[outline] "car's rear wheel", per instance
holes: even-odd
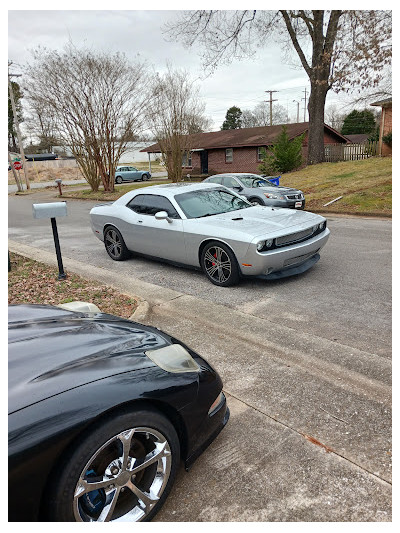
[[[126,246],[122,236],[118,229],[111,226],[105,229],[104,236],[104,242],[106,250],[108,254],[112,259],[116,261],[120,261],[124,260],[129,256],[129,252]]]
[[[121,184],[122,182],[123,181],[121,176],[117,176],[115,181],[116,181],[117,184]]]
[[[254,197],[249,200],[252,205],[265,205],[263,201],[261,199],[257,198]]]
[[[201,253],[201,266],[203,271],[211,282],[216,285],[225,287],[237,284],[240,278],[239,269],[235,255],[225,244],[214,241],[205,245]]]
[[[75,449],[68,454],[58,472],[55,473],[55,480],[49,489],[47,506],[48,516],[52,521],[100,522],[115,521],[147,521],[152,519],[162,506],[173,484],[179,463],[180,447],[176,431],[170,422],[158,412],[148,409],[142,409],[135,412],[126,412],[99,424],[85,435]]]

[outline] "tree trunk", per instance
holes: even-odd
[[[309,119],[308,142],[308,151],[307,164],[309,165],[325,162],[324,143],[324,111],[327,92],[327,84],[318,80],[311,83],[311,91],[308,105]]]

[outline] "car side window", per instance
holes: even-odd
[[[211,183],[222,184],[222,179],[224,178],[218,177],[213,177],[209,179],[208,178],[207,183]]]
[[[231,177],[225,177],[223,181],[223,185],[229,188],[238,187],[240,186],[240,184],[235,178]]]
[[[154,216],[157,212],[162,211],[166,211],[169,217],[173,219],[179,219],[181,218],[171,203],[168,199],[162,196],[154,195],[143,195],[145,194],[136,196],[126,205],[136,213],[145,215]]]

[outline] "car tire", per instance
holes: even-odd
[[[265,205],[263,201],[261,199],[254,197],[250,199],[249,200],[252,205]]]
[[[117,176],[115,180],[117,184],[121,184],[122,182],[123,181],[121,176]]]
[[[223,243],[217,241],[213,241],[206,244],[202,250],[200,259],[202,270],[210,281],[217,286],[225,287],[232,286],[238,283],[240,278],[240,274],[238,264],[235,256],[231,249]]]
[[[129,254],[129,251],[125,244],[124,240],[119,230],[112,226],[110,226],[105,229],[104,234],[104,243],[106,250],[108,254],[113,260],[118,261],[122,261],[128,258]]]
[[[146,181],[148,180],[150,176],[147,174],[143,174],[142,177],[142,181]]]
[[[46,502],[46,518],[52,521],[72,522],[115,521],[150,521],[161,508],[171,489],[178,469],[180,457],[180,446],[176,431],[168,419],[154,409],[142,408],[136,411],[126,411],[102,421],[87,431],[79,439],[78,444],[67,452],[60,465],[52,475],[54,480],[48,488]]]

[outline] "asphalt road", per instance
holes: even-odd
[[[220,371],[231,410],[231,421],[206,453],[200,457],[189,474],[181,471],[171,494],[157,521],[391,521],[391,220],[327,217],[332,236],[321,254],[321,260],[306,274],[279,281],[244,280],[238,287],[223,289],[210,284],[201,273],[134,257],[125,262],[113,262],[107,255],[101,242],[92,235],[87,216],[93,203],[68,200],[68,217],[57,220],[63,257],[80,262],[83,273],[132,293],[149,294],[156,303],[149,322],[180,338],[207,358]],[[55,200],[47,193],[41,192],[25,197],[9,197],[9,236],[13,241],[54,253],[50,221],[32,220],[31,203]]]
[[[331,233],[328,243],[322,251],[320,261],[310,270],[302,275],[277,281],[243,280],[239,286],[227,289],[214,286],[200,272],[176,267],[137,257],[121,262],[113,262],[106,253],[103,245],[92,233],[89,221],[89,211],[96,202],[67,200],[68,216],[57,220],[62,253],[71,258],[120,273],[121,277],[133,277],[191,295],[260,317],[266,317],[277,324],[283,324],[300,331],[306,329],[311,333],[389,358],[391,353],[391,221],[386,220],[328,217],[328,223]],[[50,193],[41,192],[27,197],[9,197],[9,238],[47,250],[55,249],[49,220],[33,220],[31,204],[54,200]]]

